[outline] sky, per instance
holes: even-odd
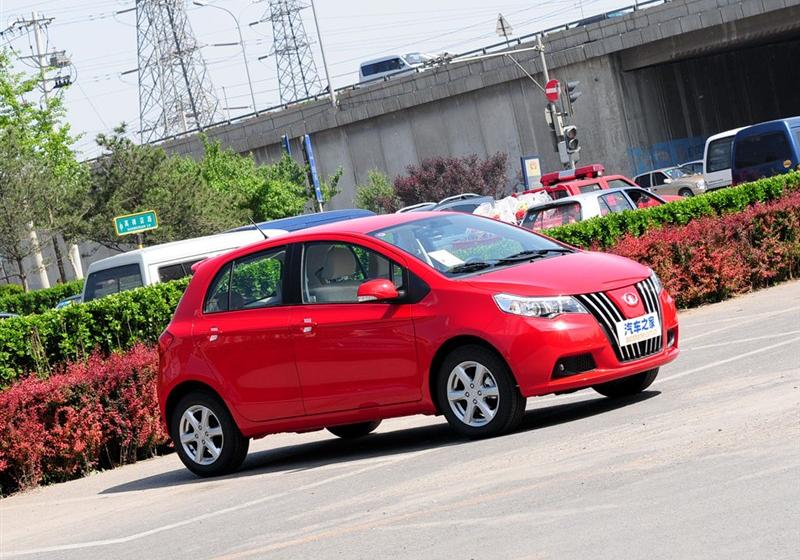
[[[634,0],[407,0],[400,2],[371,0],[315,0],[321,35],[334,86],[338,88],[357,82],[359,62],[384,55],[418,51],[429,53],[459,53],[501,41],[495,31],[498,14],[502,14],[512,27],[514,37],[634,4]],[[109,131],[123,121],[134,134],[139,127],[135,12],[117,13],[134,7],[135,0],[0,0],[0,32],[20,16],[30,18],[33,11],[54,19],[48,27],[45,39],[48,51],[65,50],[73,64],[78,80],[62,92],[73,133],[81,135],[76,146],[82,157],[92,157],[98,153],[94,139],[98,133]],[[187,0],[187,15],[207,65],[211,83],[218,97],[233,116],[252,112],[242,52],[234,19],[222,10],[194,5]],[[240,24],[259,111],[280,103],[274,55],[269,57],[272,41],[270,22],[250,25],[263,18],[269,9],[266,0],[208,0],[208,4],[224,7],[235,14]],[[309,8],[302,11],[306,31],[312,42],[318,69],[324,83],[324,74],[312,14]],[[23,35],[15,38],[2,37],[0,46],[11,46],[22,56],[31,54],[32,38]],[[238,43],[232,46],[212,46],[218,43]]]

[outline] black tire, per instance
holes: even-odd
[[[593,386],[593,389],[604,396],[612,398],[618,398],[632,396],[641,393],[653,383],[658,375],[659,369],[657,368],[617,380]]]
[[[185,466],[196,475],[203,477],[219,476],[233,472],[239,468],[246,457],[249,446],[249,439],[243,436],[227,408],[218,397],[206,392],[197,391],[188,394],[180,399],[175,408],[170,421],[170,433],[178,455]],[[205,464],[196,461],[194,456],[190,456],[180,438],[182,418],[185,412],[194,407],[205,407],[211,412],[216,420],[209,415],[209,425],[211,429],[221,427],[221,438],[214,435],[213,443],[222,445],[218,457],[214,460]],[[211,458],[209,451],[202,451],[203,460],[208,462]],[[197,450],[197,443],[189,441],[188,445],[190,450]]]
[[[343,439],[356,439],[367,435],[372,432],[381,424],[381,420],[367,422],[329,427],[326,429],[331,433]]]
[[[510,431],[518,427],[524,415],[526,400],[520,393],[515,379],[507,364],[494,352],[484,347],[476,345],[466,345],[453,350],[445,359],[437,373],[436,384],[437,398],[440,410],[447,420],[453,430],[464,436],[475,439],[496,436]],[[494,407],[494,416],[489,420],[481,413],[483,425],[470,425],[460,416],[466,416],[466,410],[456,413],[454,407],[458,409],[464,402],[463,409],[470,403],[465,400],[452,405],[448,397],[448,386],[451,374],[458,365],[475,362],[487,369],[496,383],[483,389],[496,388],[497,399],[488,401],[494,397],[483,397],[483,403]],[[463,383],[464,395],[468,394],[469,389]],[[480,388],[471,387],[477,392]]]
[[[678,195],[684,197],[690,197],[694,196],[694,192],[690,189],[688,188],[684,188],[679,190]]]

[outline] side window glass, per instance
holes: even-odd
[[[231,264],[229,263],[220,270],[211,285],[207,293],[204,305],[204,313],[211,313],[229,311],[229,293]]]
[[[283,273],[286,254],[285,248],[249,255],[234,262],[230,283],[230,310],[270,307],[283,303],[282,292]]]
[[[303,285],[302,293],[303,303],[358,303],[357,292],[360,285],[369,280],[384,278],[392,281],[399,290],[403,289],[404,276],[402,268],[377,252],[356,245],[333,243],[312,243],[305,246],[303,261],[302,279]]]
[[[661,172],[658,172],[653,174],[653,185],[656,186],[660,186],[664,184],[665,184],[666,177],[667,178],[665,174]]]
[[[641,187],[646,189],[651,187],[651,181],[650,174],[645,174],[638,177],[635,182]]]

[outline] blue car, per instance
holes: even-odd
[[[745,128],[736,133],[732,147],[732,181],[735,185],[800,169],[800,116],[762,123]]]
[[[285,218],[269,221],[261,222],[257,224],[258,228],[264,230],[274,229],[283,230],[290,232],[296,231],[320,225],[375,215],[372,211],[361,209],[345,209],[341,210],[334,210]],[[235,232],[255,229],[256,225],[250,224],[233,229],[228,231]]]

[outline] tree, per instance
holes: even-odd
[[[435,202],[447,197],[468,192],[496,197],[504,190],[507,182],[506,173],[507,155],[499,152],[484,160],[479,159],[475,154],[464,157],[437,157],[424,160],[419,166],[411,165],[407,167],[407,176],[399,176],[394,181],[395,190],[400,200],[406,205],[429,201]]]
[[[161,147],[149,145],[138,145],[125,137],[125,124],[118,126],[111,135],[99,134],[96,141],[104,151],[92,165],[88,196],[82,200],[83,228],[80,235],[108,247],[121,250],[132,241],[115,236],[112,220],[115,216],[147,210],[155,210],[159,219],[159,228],[143,234],[147,244],[159,243],[217,233],[245,223],[248,219],[238,192],[213,188],[202,176],[201,169],[184,158],[167,155]]]
[[[0,52],[0,130],[3,134],[0,142],[10,143],[3,148],[7,154],[12,154],[21,159],[15,173],[24,173],[28,178],[16,177],[18,188],[24,183],[30,200],[24,212],[7,216],[17,223],[24,219],[27,233],[18,239],[20,246],[12,252],[20,254],[26,238],[33,230],[32,224],[45,228],[51,233],[61,279],[66,279],[58,238],[66,223],[74,219],[73,208],[68,202],[74,191],[80,189],[86,176],[84,168],[78,161],[71,147],[75,140],[71,135],[69,125],[63,122],[64,110],[60,96],[49,97],[38,104],[31,102],[30,97],[36,93],[37,79],[14,72],[6,52]],[[16,224],[6,223],[6,232],[20,231]],[[11,188],[9,183],[3,188]]]
[[[17,128],[0,128],[0,257],[15,264],[18,277],[26,290],[28,289],[28,274],[23,260],[32,256],[37,249],[28,239],[35,221],[45,215],[48,203],[46,194],[53,185],[53,178],[28,149],[24,138],[20,138]]]
[[[368,180],[366,184],[357,186],[354,202],[356,207],[367,209],[379,214],[395,212],[401,205],[394,188],[388,177],[376,169],[368,171]]]

